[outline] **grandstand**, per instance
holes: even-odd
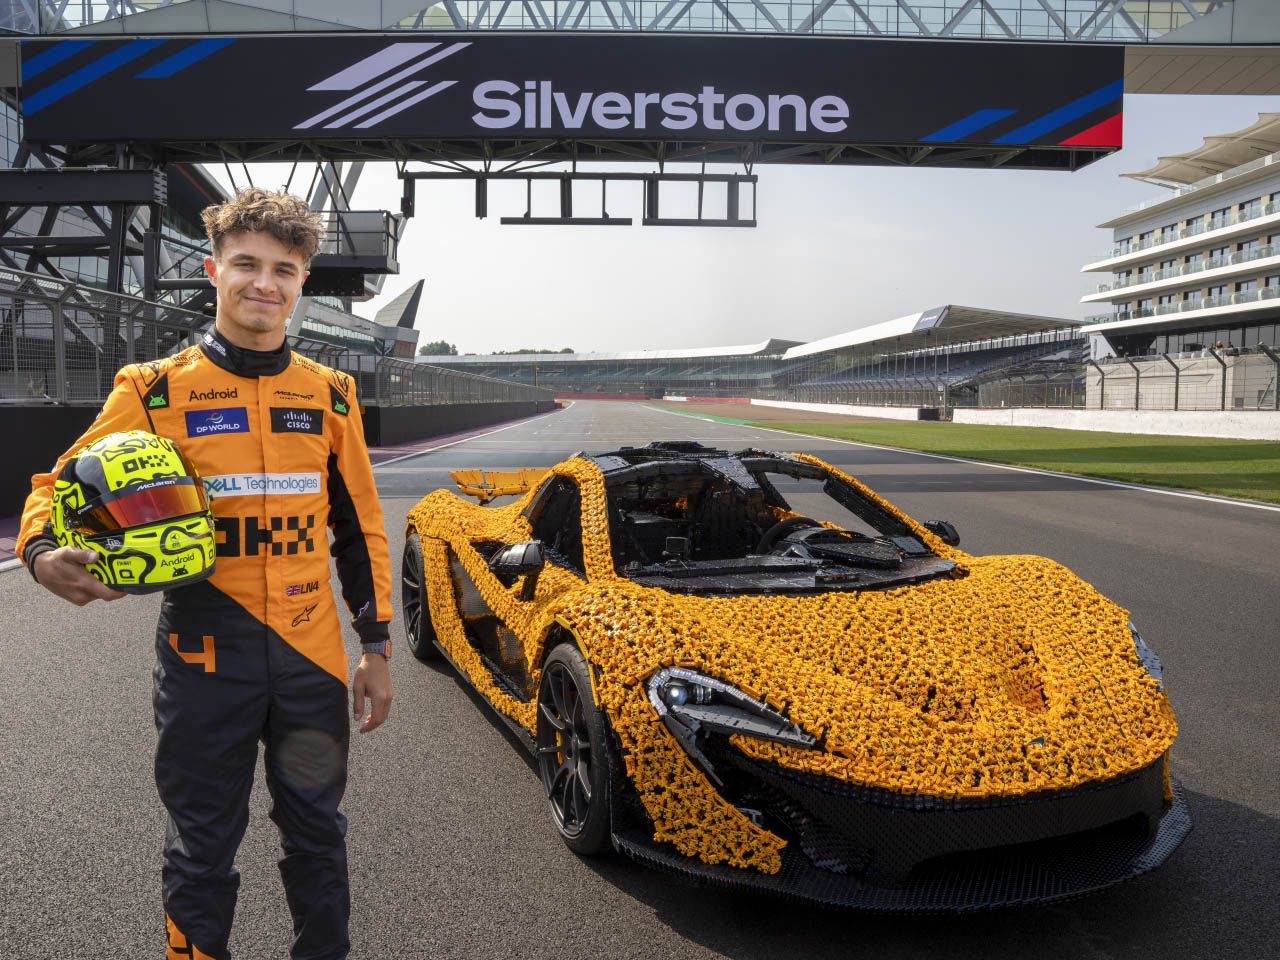
[[[554,389],[558,395],[748,397],[764,399],[942,408],[1014,404],[1069,406],[1082,404],[1087,338],[1077,321],[953,305],[946,305],[806,343],[775,338],[754,345],[609,353],[424,356],[418,362]]]

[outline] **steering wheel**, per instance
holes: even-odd
[[[822,526],[817,521],[805,516],[793,516],[778,522],[766,530],[762,536],[756,548],[755,553],[760,554],[768,553],[778,541],[791,532],[801,528]]]

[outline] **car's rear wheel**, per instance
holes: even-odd
[[[435,644],[436,634],[431,621],[427,598],[422,551],[419,536],[416,531],[407,534],[402,563],[402,611],[408,644],[413,655],[423,661],[440,659],[440,653]]]
[[[595,855],[610,848],[610,781],[604,720],[594,702],[586,661],[575,645],[568,643],[556,647],[546,659],[539,688],[536,731],[537,763],[554,824],[568,847],[581,855]]]

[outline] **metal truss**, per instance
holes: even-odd
[[[702,32],[1133,43],[1157,42],[1166,34],[1231,5],[1235,0],[440,0],[424,5],[421,0],[294,0],[290,5],[274,1],[257,9],[251,0],[37,0],[11,0],[0,9],[0,27],[20,33],[52,34],[118,20],[122,32],[209,32],[216,18],[220,29],[241,32],[322,29],[331,23],[334,30],[389,30]],[[180,19],[170,18],[165,8],[203,4],[210,16],[192,10]]]
[[[377,161],[490,164],[497,163],[571,164],[604,162],[651,163],[661,172],[668,163],[726,163],[740,165],[749,172],[755,164],[853,165],[1075,170],[1112,152],[1112,148],[1021,145],[944,146],[918,143],[859,143],[853,144],[732,142],[692,140],[587,140],[549,138],[516,140],[425,139],[284,140],[272,142],[186,141],[160,145],[134,144],[131,153],[152,163],[218,163],[293,162],[299,157],[306,161],[341,162]],[[64,162],[79,166],[112,163],[116,146],[112,144],[85,144],[65,151]]]

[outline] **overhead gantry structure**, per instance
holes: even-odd
[[[183,32],[459,30],[705,32],[1124,43],[1176,42],[1175,34],[1198,25],[1200,32],[1229,31],[1218,39],[1202,38],[1197,42],[1232,42],[1233,0],[811,0],[787,2],[772,0],[442,0],[427,5],[418,0],[303,0],[258,3],[223,0],[110,0],[88,3],[77,0],[15,0],[0,11],[0,26],[15,32],[37,34],[76,32],[151,34]]]

